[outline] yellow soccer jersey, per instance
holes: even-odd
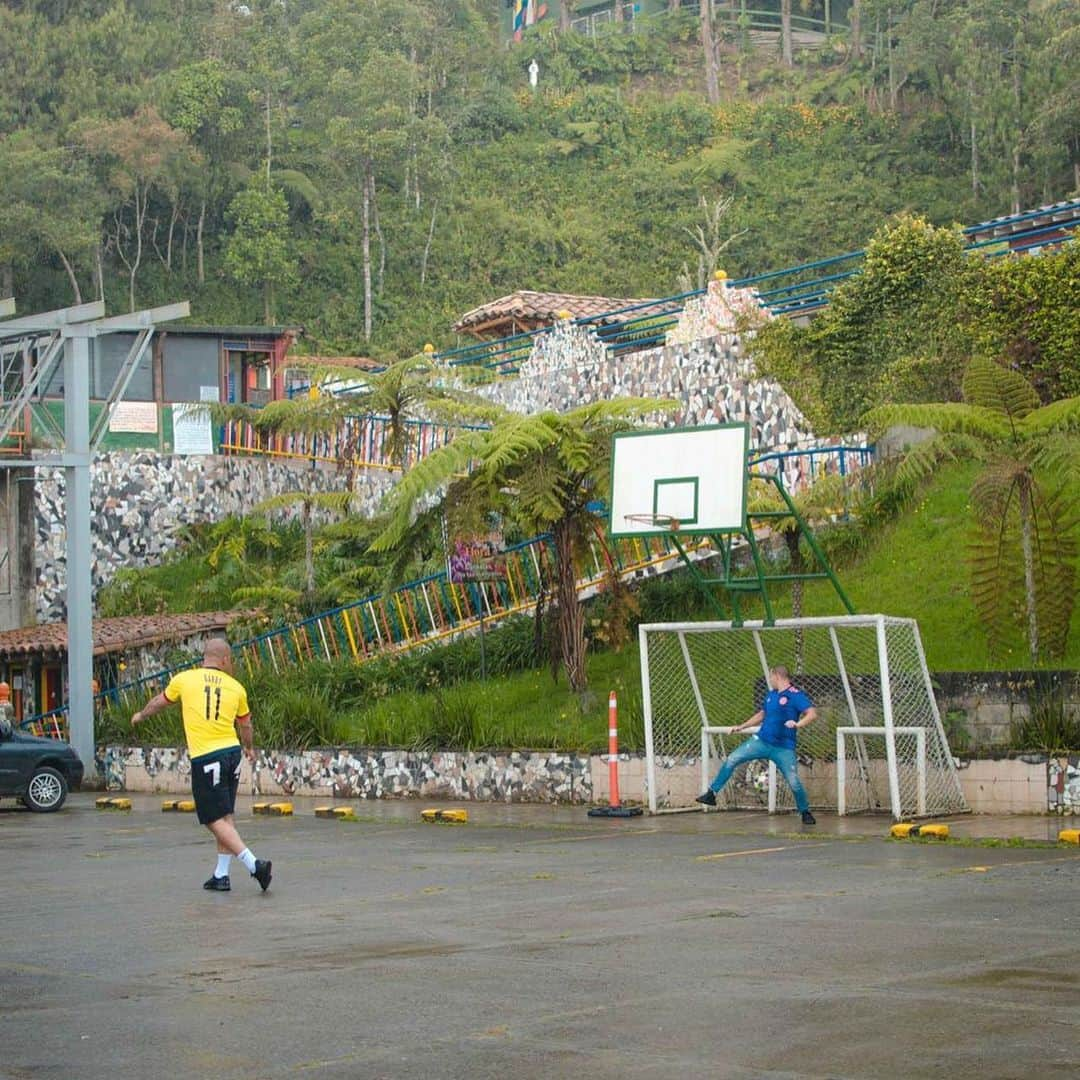
[[[166,698],[171,702],[180,702],[190,757],[195,758],[240,744],[234,725],[237,718],[245,716],[250,712],[245,688],[234,678],[222,671],[208,668],[197,668],[179,673],[172,678],[164,692]]]

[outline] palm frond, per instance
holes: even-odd
[[[976,520],[985,528],[993,530],[1006,520],[1019,494],[1020,485],[1031,476],[1024,462],[1008,457],[997,457],[976,477],[971,490],[971,504]]]
[[[1080,439],[1071,433],[1055,432],[1033,441],[1028,456],[1033,469],[1048,476],[1054,477],[1076,490],[1080,490]]]
[[[387,520],[383,531],[372,541],[371,550],[378,552],[392,552],[405,536],[413,517],[416,505],[422,500],[433,496],[456,475],[465,472],[473,461],[481,457],[491,433],[485,431],[471,432],[467,431],[460,434],[448,445],[423,458],[404,474],[389,496],[386,504]]]
[[[1071,397],[1059,400],[1038,408],[1025,417],[1022,426],[1022,432],[1027,436],[1056,433],[1080,433],[1080,397]]]
[[[1018,541],[1015,528],[1004,526],[997,530],[979,529],[970,544],[968,557],[971,579],[971,598],[980,622],[983,626],[991,655],[1000,656],[1010,631],[1016,626],[1019,614],[1023,609],[1023,573],[1015,553]]]
[[[863,416],[863,425],[877,437],[893,426],[908,426],[935,430],[943,434],[965,434],[991,440],[1007,438],[1010,432],[1008,422],[1000,413],[982,406],[951,402],[920,404],[890,404],[874,407]]]
[[[973,406],[988,409],[1012,421],[1021,421],[1039,407],[1038,395],[1031,383],[1019,373],[983,357],[975,356],[968,362],[963,379],[963,391],[965,402]]]

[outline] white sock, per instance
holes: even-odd
[[[255,872],[256,858],[249,848],[245,848],[237,857],[251,875]]]
[[[215,878],[222,878],[229,876],[229,865],[232,856],[228,853],[218,853],[217,858],[217,866],[214,874]]]

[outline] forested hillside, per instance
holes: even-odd
[[[545,24],[509,48],[498,40],[498,0],[111,0],[35,0],[0,7],[0,294],[15,293],[24,311],[104,294],[114,310],[189,297],[198,321],[302,323],[310,350],[393,355],[452,340],[450,324],[460,311],[515,288],[549,288],[620,296],[669,294],[699,277],[700,240],[730,273],[758,271],[859,246],[887,214],[910,209],[936,222],[970,221],[1068,195],[1080,185],[1080,6],[1073,0],[864,0],[853,4],[861,36],[842,33],[784,63],[779,44],[717,26],[708,55],[698,14],[684,9],[638,22],[632,34],[615,24],[594,38]],[[717,84],[709,94],[706,55],[715,60]],[[536,58],[540,85],[531,91],[526,68]]]

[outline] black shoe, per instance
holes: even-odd
[[[816,825],[816,820],[812,813],[808,810],[803,812],[802,813],[801,817],[803,825]]]
[[[203,886],[204,890],[226,892],[231,891],[231,884],[229,876],[219,877],[213,876],[205,882]]]
[[[716,795],[710,788],[701,795],[696,798],[696,802],[705,806],[716,806]]]
[[[272,878],[272,862],[269,860],[256,860],[255,869],[251,876],[257,880],[264,892],[268,889]]]

